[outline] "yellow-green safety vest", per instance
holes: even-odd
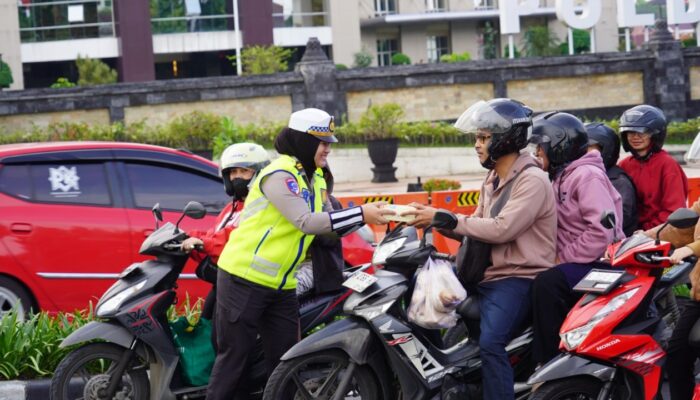
[[[260,186],[263,179],[274,172],[284,171],[290,174],[286,183],[289,190],[297,193],[304,198],[312,212],[322,212],[326,185],[320,168],[315,171],[313,192],[310,191],[301,164],[296,159],[286,155],[282,155],[261,171],[253,183],[246,199],[238,228],[233,230],[225,247],[218,261],[219,268],[233,275],[266,287],[285,290],[296,288],[295,268],[305,259],[307,250],[314,236],[304,233],[287,220],[274,205],[269,202],[262,192]]]

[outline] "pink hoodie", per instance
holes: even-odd
[[[622,202],[621,197],[611,183],[607,176],[601,155],[598,151],[592,151],[570,164],[554,180],[552,185],[554,190],[558,221],[557,238],[557,254],[560,263],[589,263],[598,259],[603,256],[606,248],[613,240],[613,231],[603,227],[600,221],[602,214],[606,211],[614,211],[616,216],[616,229],[618,238],[625,238],[622,228]]]

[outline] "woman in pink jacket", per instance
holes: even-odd
[[[598,151],[587,152],[588,138],[586,130],[582,122],[574,116],[566,113],[553,112],[538,116],[533,121],[533,132],[529,142],[537,145],[537,155],[542,161],[544,170],[548,171],[552,180],[557,212],[557,251],[556,266],[538,275],[533,284],[533,327],[534,331],[533,352],[536,363],[543,364],[558,355],[559,329],[570,309],[581,296],[571,289],[594,267],[605,267],[607,264],[597,264],[615,235],[619,238],[625,237],[622,228],[622,198],[608,179],[602,157]],[[615,232],[604,228],[600,221],[603,214],[612,210],[616,216]]]

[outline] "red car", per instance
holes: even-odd
[[[175,221],[185,204],[191,200],[199,201],[208,209],[209,215],[201,220],[184,219],[181,226],[184,230],[208,228],[213,225],[217,214],[230,199],[225,195],[216,164],[189,152],[141,144],[110,142],[64,142],[56,143],[0,145],[0,314],[18,305],[25,311],[30,307],[51,311],[70,311],[87,308],[90,301],[94,303],[114,281],[118,274],[130,264],[145,259],[137,253],[141,243],[154,229],[154,219],[150,210],[155,203],[160,203],[165,221]],[[344,255],[349,264],[369,262],[373,248],[356,234],[344,239]],[[180,299],[186,291],[190,296],[202,297],[208,290],[208,284],[198,280],[193,273],[195,265],[192,261],[181,276]]]

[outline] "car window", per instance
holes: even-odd
[[[133,163],[126,163],[127,174],[130,181],[135,204],[139,208],[151,208],[155,203],[160,203],[161,208],[181,211],[189,201],[197,201],[203,204],[208,212],[217,213],[221,211],[230,199],[225,193],[223,185],[219,179],[202,175],[188,170],[149,164]]]
[[[33,199],[40,202],[85,204],[98,205],[112,205],[104,163],[61,163],[59,164],[37,164],[31,166],[31,181],[33,185],[34,193]]]
[[[30,200],[32,191],[31,186],[30,174],[28,165],[6,165],[1,167],[0,168],[0,191],[20,198]]]

